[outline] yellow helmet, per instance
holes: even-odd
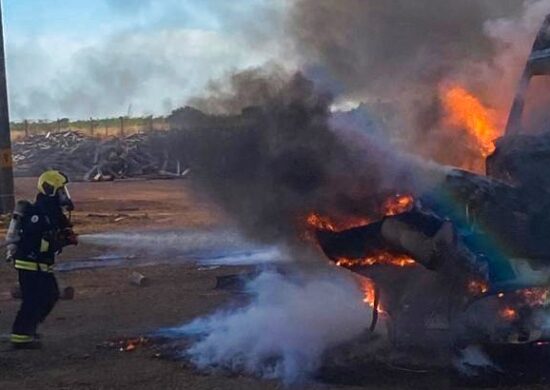
[[[50,196],[55,196],[59,189],[64,189],[65,185],[70,181],[67,176],[61,172],[56,170],[48,170],[41,174],[39,178],[37,187],[39,192],[45,195]]]

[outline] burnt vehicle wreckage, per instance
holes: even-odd
[[[337,264],[372,280],[375,285],[369,300],[374,312],[372,330],[382,314],[387,320],[390,338],[395,345],[434,344],[436,339],[459,354],[469,345],[520,347],[545,347],[550,341],[550,241],[546,235],[550,230],[550,183],[547,172],[550,155],[549,133],[527,133],[523,130],[525,98],[532,77],[550,75],[550,15],[539,32],[528,61],[509,118],[506,134],[496,142],[496,149],[486,160],[486,176],[451,168],[443,184],[436,189],[416,197],[396,195],[399,208],[376,222],[345,230],[338,230],[329,224],[313,221],[316,238],[325,255]]]

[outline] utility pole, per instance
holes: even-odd
[[[4,42],[2,11],[2,5],[0,0],[0,214],[7,214],[13,211],[15,201],[14,196],[13,164],[11,148],[10,128],[7,87]]]

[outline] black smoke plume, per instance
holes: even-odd
[[[386,195],[396,192],[415,192],[417,187],[427,176],[425,167],[410,158],[406,158],[363,134],[331,128],[329,124],[331,96],[316,89],[313,83],[300,73],[290,75],[283,72],[257,69],[235,74],[231,79],[229,90],[219,91],[209,98],[195,101],[195,106],[207,110],[227,113],[218,115],[206,114],[196,109],[186,108],[175,112],[171,119],[173,126],[182,128],[182,144],[195,177],[194,182],[200,194],[206,194],[233,216],[250,236],[269,242],[299,239],[308,213],[315,212],[344,218],[376,216]]]
[[[414,1],[406,0],[295,0],[289,18],[289,28],[304,59],[306,74],[335,92],[337,101],[384,101],[396,106],[396,113],[385,130],[388,138],[398,139],[407,150],[442,163],[464,167],[482,164],[475,140],[461,135],[460,129],[448,129],[442,121],[441,86],[458,84],[471,92],[490,108],[497,109],[504,121],[533,39],[546,13],[550,11],[550,3],[546,0],[523,1],[515,0],[465,0],[457,1],[423,0]]]
[[[347,94],[379,93],[385,96],[396,97],[396,93],[401,93],[412,85],[429,84],[437,81],[451,72],[463,69],[464,65],[473,61],[489,59],[494,53],[494,42],[485,34],[484,25],[488,21],[517,13],[522,7],[521,1],[499,0],[466,0],[456,1],[422,0],[415,1],[403,0],[346,0],[342,1],[328,0],[296,0],[292,15],[292,30],[301,48],[307,52],[312,63],[316,62],[328,68],[330,75],[342,84]]]

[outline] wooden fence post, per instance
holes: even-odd
[[[120,131],[119,133],[120,137],[124,137],[124,117],[122,116],[118,119],[120,119]]]
[[[94,121],[92,117],[90,117],[90,129],[91,137],[95,136],[94,135],[94,129],[95,125]]]

